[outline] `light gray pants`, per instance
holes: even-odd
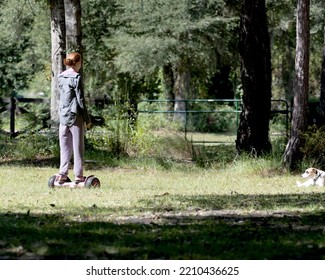
[[[81,116],[77,116],[75,123],[71,126],[64,126],[60,124],[59,131],[60,155],[60,174],[64,175],[68,175],[69,163],[73,152],[74,160],[74,173],[75,177],[83,177],[84,152],[84,135],[85,131],[83,118]]]

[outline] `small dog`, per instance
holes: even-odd
[[[324,186],[325,184],[325,172],[321,170],[312,167],[307,169],[306,169],[304,173],[300,176],[303,178],[309,178],[308,180],[303,183],[301,183],[298,181],[296,182],[298,187],[303,187],[316,186],[314,185],[320,186]]]

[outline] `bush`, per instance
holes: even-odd
[[[325,140],[324,142],[325,136],[325,126],[323,126],[319,128],[315,125],[313,125],[308,128],[307,132],[303,135],[304,145],[301,150],[304,155],[304,160],[312,163],[310,164],[312,165],[325,166]]]
[[[14,160],[32,161],[39,160],[50,158],[59,158],[59,142],[57,136],[48,131],[47,133],[34,133],[24,134],[12,139],[8,137],[2,136],[1,138],[0,151],[1,159]]]
[[[194,104],[192,109],[199,112],[189,113],[188,116],[188,125],[187,127],[189,131],[202,132],[207,132],[211,133],[222,132],[235,128],[236,118],[236,114],[233,107],[226,105],[219,105],[215,103],[201,103],[197,104]],[[210,112],[215,111],[217,112]]]
[[[128,112],[126,107],[121,105],[116,106],[112,106],[108,108],[101,111],[100,116],[104,118],[105,122],[101,127],[94,127],[93,129],[86,133],[86,139],[87,149],[103,150],[113,156],[126,155],[128,147],[131,138],[132,132],[132,128],[130,125]]]

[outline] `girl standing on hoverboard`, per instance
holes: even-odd
[[[85,123],[90,125],[90,119],[87,110],[84,98],[84,94],[82,86],[80,71],[81,65],[81,56],[78,52],[73,52],[68,54],[63,63],[69,68],[58,75],[60,94],[59,116],[60,122],[59,131],[60,153],[60,168],[58,181],[61,185],[67,181],[68,176],[69,163],[73,152],[74,160],[74,167],[75,183],[77,184],[84,181],[86,179],[83,175],[84,153],[84,141]]]

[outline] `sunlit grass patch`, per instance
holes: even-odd
[[[168,169],[154,161],[126,161],[117,167],[86,168],[85,173],[97,175],[101,182],[101,187],[94,189],[49,188],[47,184],[48,178],[57,172],[57,168],[43,167],[0,165],[0,225],[1,229],[0,246],[0,258],[105,259],[204,259],[227,258],[249,259],[324,258],[324,212],[325,198],[324,189],[319,187],[299,188],[294,185],[299,176],[274,169],[274,163],[265,160],[253,158],[226,164],[221,167],[202,168],[193,164],[185,163],[173,164]]]

